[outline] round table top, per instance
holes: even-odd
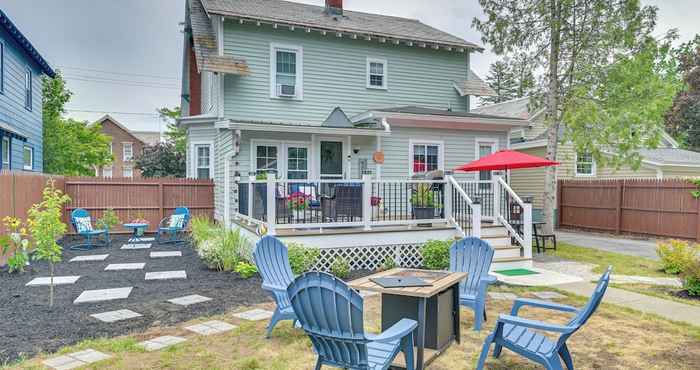
[[[138,228],[150,226],[149,225],[148,223],[127,223],[122,225],[126,228]]]

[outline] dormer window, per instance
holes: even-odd
[[[271,44],[270,61],[271,97],[276,98],[301,100],[303,97],[303,81],[302,77],[303,67],[302,47],[296,46]]]
[[[367,88],[380,89],[387,89],[387,62],[385,59],[367,58]]]

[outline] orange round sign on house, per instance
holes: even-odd
[[[382,164],[384,163],[384,158],[385,160],[384,154],[382,151],[378,151],[373,154],[373,159],[375,163]]]

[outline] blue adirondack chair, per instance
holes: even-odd
[[[277,306],[269,324],[267,328],[267,337],[269,338],[274,327],[281,320],[296,320],[297,318],[291,306],[289,298],[287,294],[287,289],[294,279],[294,275],[289,264],[288,253],[287,247],[279,240],[272,236],[265,236],[257,242],[253,255],[257,269],[262,278],[263,282],[262,288],[270,292],[273,296],[276,302]]]
[[[497,281],[496,277],[488,274],[494,253],[493,248],[486,242],[478,238],[472,237],[468,237],[454,242],[450,249],[450,271],[457,272],[466,272],[468,275],[466,281],[460,283],[459,292],[460,305],[471,308],[474,312],[475,317],[474,324],[474,330],[480,331],[482,324],[482,320],[486,321],[486,313],[485,306],[487,289],[489,285]]]
[[[308,272],[297,278],[287,289],[294,310],[304,330],[310,338],[318,358],[315,369],[319,370],[324,365],[348,369],[377,370],[387,369],[399,352],[404,352],[407,370],[414,370],[414,352],[413,332],[417,325],[416,320],[402,319],[380,334],[376,335],[365,333],[363,319],[363,299],[358,292],[347,286],[345,282],[329,274],[320,272]]]
[[[159,244],[165,244],[170,243],[177,244],[185,242],[185,232],[191,217],[189,209],[185,207],[177,207],[171,216],[163,218],[159,223],[156,238],[156,242]]]
[[[533,361],[540,363],[547,369],[559,370],[563,369],[561,362],[562,360],[568,370],[574,370],[572,358],[566,344],[567,339],[585,324],[598,307],[607,289],[612,268],[610,266],[600,279],[591,297],[585,306],[580,309],[571,306],[545,301],[530,299],[516,299],[509,315],[500,315],[493,333],[486,338],[476,370],[482,370],[491,343],[495,343],[493,354],[495,358],[500,357],[503,346]],[[554,324],[518,317],[518,310],[524,306],[529,306],[574,313],[574,317],[565,325]],[[558,340],[554,340],[534,330],[549,332],[559,334]]]
[[[70,222],[76,233],[84,238],[85,242],[69,247],[73,250],[89,250],[97,247],[110,246],[110,240],[109,231],[106,229],[95,229],[92,224],[92,220],[88,211],[81,208],[79,208],[72,211]],[[96,242],[101,235],[103,238],[102,242],[98,243]]]

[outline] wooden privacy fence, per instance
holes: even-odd
[[[148,220],[150,227],[150,231],[154,231],[161,219],[170,215],[175,208],[182,206],[189,208],[193,216],[206,216],[212,218],[214,210],[214,186],[211,180],[202,180],[168,178],[148,179],[133,179],[115,178],[111,179],[84,177],[56,177],[18,172],[1,172],[0,177],[0,219],[8,215],[26,218],[26,210],[41,200],[41,192],[49,178],[54,178],[57,188],[62,189],[72,200],[66,206],[64,212],[65,221],[69,220],[70,212],[77,208],[83,208],[89,211],[94,219],[100,218],[106,210],[113,209],[121,221],[125,223],[137,218]],[[115,232],[127,232],[120,226],[116,228]]]
[[[645,234],[653,236],[700,240],[700,200],[694,198],[690,192],[698,188],[693,184],[684,179],[668,179],[664,180],[648,179],[628,179],[624,180],[559,180],[558,185],[558,222],[561,227],[570,227],[617,233]]]

